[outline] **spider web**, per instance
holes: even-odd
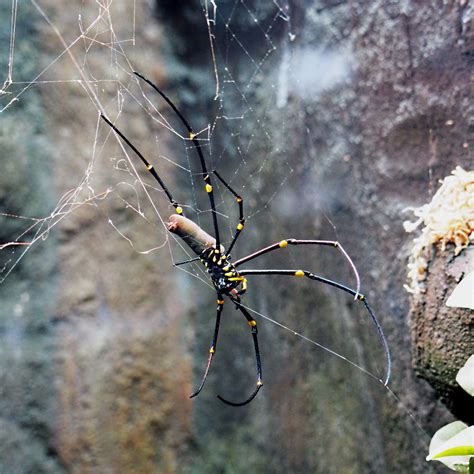
[[[137,60],[132,51],[140,46],[136,28],[136,2],[122,6],[121,2],[99,1],[87,12],[78,11],[71,23],[72,33],[60,28],[52,3],[32,1],[26,10],[16,0],[11,1],[9,45],[1,52],[7,56],[6,77],[1,91],[3,115],[13,112],[19,103],[29,101],[29,94],[44,88],[52,88],[65,95],[73,89],[83,103],[85,123],[89,126],[88,141],[84,146],[85,159],[79,160],[71,148],[60,172],[72,175],[72,188],[65,190],[55,206],[45,215],[18,215],[7,208],[1,214],[5,220],[14,220],[23,225],[20,232],[9,241],[1,242],[2,262],[0,277],[2,283],[34,246],[41,244],[56,226],[84,207],[93,207],[138,254],[167,250],[173,263],[193,256],[184,244],[166,231],[166,222],[171,209],[161,189],[142,170],[136,156],[99,121],[99,113],[105,113],[128,137],[127,116],[132,111],[142,114],[152,130],[148,137],[151,147],[136,139],[131,139],[174,186],[169,184],[187,214],[205,228],[211,229],[209,203],[200,195],[202,178],[194,148],[176,117],[160,101],[154,92],[133,75]],[[222,12],[214,1],[203,2],[201,14],[207,31],[209,68],[213,73],[212,109],[208,123],[199,124],[197,133],[210,169],[224,170],[227,181],[245,196],[247,226],[258,225],[258,218],[283,191],[293,169],[287,158],[284,139],[275,141],[275,136],[286,137],[287,123],[282,119],[279,131],[269,130],[276,123],[268,116],[286,104],[290,77],[288,46],[293,39],[288,4],[274,1],[260,9],[252,9],[243,1],[237,0]],[[16,80],[19,39],[23,33],[16,25],[26,17],[39,23],[48,33],[53,46],[48,59],[23,80]],[[139,235],[124,230],[102,203],[116,199],[129,211],[137,214],[154,234],[155,245],[145,248]],[[230,242],[236,220],[232,195],[216,182],[216,206],[222,229],[224,246]],[[242,31],[242,14],[257,24],[258,38],[262,45],[258,56],[253,56]],[[200,265],[179,269],[212,288]],[[279,178],[271,190],[263,189],[263,176],[273,171]],[[273,93],[263,98],[255,98],[255,88],[262,80]],[[228,60],[236,54],[247,67],[245,75]],[[116,26],[118,6],[129,20]],[[326,212],[326,219],[337,240],[337,227]],[[249,121],[254,125],[249,135],[245,128]],[[76,133],[74,124],[69,122],[71,136]],[[216,39],[219,34],[226,40],[220,45]],[[263,114],[255,109],[256,100]],[[280,65],[275,75],[275,63]],[[275,171],[275,160],[280,172]],[[322,348],[333,351],[318,343]]]
[[[122,126],[119,118],[131,108],[138,109],[160,133],[154,132],[152,156],[163,173],[183,174],[174,179],[188,188],[177,197],[191,216],[200,222],[210,213],[209,204],[198,200],[198,181],[203,177],[197,168],[193,145],[183,134],[182,127],[168,111],[162,113],[163,106],[157,105],[156,95],[133,75],[134,65],[127,53],[127,45],[135,45],[136,2],[124,11],[131,19],[132,26],[129,36],[122,37],[123,31],[117,32],[113,24],[114,2],[96,2],[97,15],[86,23],[78,11],[76,28],[77,33],[66,39],[45,6],[32,0],[28,13],[32,19],[43,22],[43,27],[49,29],[56,48],[46,66],[33,72],[30,78],[23,81],[14,80],[15,72],[18,15],[25,15],[15,0],[11,3],[11,27],[6,78],[0,93],[3,99],[1,112],[6,115],[18,102],[28,100],[28,94],[34,89],[53,86],[58,89],[77,86],[89,106],[87,111],[96,110],[96,116],[88,117],[90,126],[95,121],[94,133],[87,151],[88,159],[80,180],[73,189],[66,191],[50,214],[44,217],[17,216],[5,210],[3,217],[31,220],[31,227],[24,230],[29,234],[35,232],[32,240],[22,238],[22,234],[12,241],[2,243],[2,249],[9,249],[13,254],[2,270],[2,281],[6,278],[28,249],[76,209],[85,205],[95,205],[125,185],[132,188],[133,201],[123,200],[125,205],[145,218],[143,206],[150,205],[161,228],[157,229],[163,240],[158,246],[141,251],[145,254],[166,246],[170,237],[189,254],[179,241],[167,233],[164,226],[171,207],[155,204],[164,198],[153,199],[149,191],[160,192],[149,179],[145,181],[134,156],[120,141],[116,146],[124,156],[103,157],[106,141],[114,140],[109,129],[104,132],[98,121],[98,113],[111,114],[118,127]],[[265,126],[265,117],[255,119],[254,109],[247,96],[267,59],[277,48],[269,35],[277,22],[289,20],[275,1],[275,15],[266,31],[262,29],[262,36],[268,44],[262,58],[253,58],[232,30],[232,19],[240,13],[233,7],[227,20],[217,15],[216,5],[211,2],[212,13],[207,3],[203,12],[209,33],[216,87],[214,99],[217,105],[213,118],[198,131],[198,137],[212,169],[221,169],[221,163],[228,160],[229,150],[237,150],[229,180],[232,185],[234,176],[245,173],[250,180],[259,176],[268,166],[269,157],[264,155],[256,168],[251,169],[247,158],[259,137],[271,138]],[[225,27],[232,40],[254,66],[254,72],[242,81],[237,81],[228,65],[221,66],[212,37],[212,27],[219,21],[226,21]],[[93,182],[98,160],[111,159],[113,167],[106,171],[127,174],[136,182],[118,181],[112,175],[107,188],[98,188]],[[268,207],[292,172],[290,164],[285,160],[278,163],[285,168],[285,176],[273,192],[259,201],[246,216],[248,220]],[[225,211],[228,195],[218,188],[217,208],[227,229],[227,237],[224,243],[229,241],[234,227]],[[227,142],[224,148],[212,150],[213,136],[225,128],[233,130],[226,134]],[[250,120],[260,123],[250,137],[240,138],[243,123]],[[106,71],[92,69],[90,58],[100,55],[109,63]],[[239,110],[226,108],[227,96],[238,96]],[[117,232],[138,250],[140,244],[126,235],[110,220]],[[167,131],[176,137],[175,141],[162,137]],[[64,72],[69,73],[69,78],[57,79]],[[62,64],[67,61],[72,64],[66,71]],[[251,10],[246,7],[247,12],[257,21]],[[185,159],[175,158],[181,154]],[[167,147],[164,140],[171,142]],[[228,49],[221,54],[229,54]]]
[[[194,147],[178,119],[149,86],[138,80],[132,71],[137,70],[158,84],[183,111],[196,130],[210,170],[217,169],[245,199],[246,227],[257,227],[267,219],[279,226],[271,216],[271,206],[281,206],[289,215],[300,205],[298,196],[287,185],[294,171],[290,157],[291,119],[282,113],[288,101],[289,83],[297,78],[305,88],[299,65],[291,63],[292,18],[285,1],[264,2],[260,8],[242,0],[226,3],[225,9],[213,0],[203,1],[199,13],[206,43],[196,61],[204,61],[205,67],[192,66],[194,73],[187,90],[173,88],[173,78],[185,75],[179,64],[153,53],[151,44],[165,44],[166,34],[151,22],[138,26],[145,7],[137,2],[97,1],[91,7],[77,6],[66,25],[52,2],[31,1],[26,7],[17,0],[12,0],[9,18],[10,31],[7,42],[1,44],[3,85],[0,91],[2,117],[15,116],[17,109],[46,90],[59,105],[47,104],[51,114],[64,107],[68,115],[60,130],[49,131],[61,145],[48,144],[57,179],[55,185],[60,196],[56,203],[36,214],[24,214],[6,206],[0,215],[15,233],[0,243],[0,283],[4,283],[34,248],[41,245],[62,225],[75,227],[68,223],[90,211],[109,224],[111,231],[107,238],[123,239],[137,255],[164,253],[170,266],[193,256],[183,242],[167,231],[166,223],[172,209],[159,185],[143,170],[137,157],[100,119],[100,113],[107,115],[155,166],[187,215],[208,231],[212,230],[210,209],[202,184],[202,175]],[[38,24],[39,33],[50,42],[32,70],[18,73],[27,21]],[[238,215],[233,196],[214,179],[217,209],[224,246],[230,242]],[[382,376],[374,374],[361,363],[270,317],[270,312],[249,306],[249,310],[339,358],[383,384]],[[180,266],[181,273],[201,282],[201,287],[213,294],[212,286],[200,265]],[[323,202],[317,204],[327,224],[328,237],[338,241],[337,221]],[[241,16],[256,23],[256,36],[247,39]],[[201,86],[208,107],[196,104],[190,91]],[[244,255],[259,246],[239,242],[238,250]],[[285,255],[287,268],[299,267],[297,256]],[[134,216],[139,228],[131,228],[124,214]],[[347,64],[340,64],[332,82],[347,70]],[[256,50],[247,42],[256,40],[261,44]],[[27,174],[32,165],[27,163],[20,171]],[[262,84],[269,93],[261,96]],[[74,99],[81,105],[67,106]],[[270,187],[267,177],[273,175]],[[43,156],[46,164],[51,157]]]
[[[291,140],[291,116],[285,115],[290,86],[296,91],[305,87],[301,66],[292,60],[293,20],[288,4],[284,0],[263,2],[261,7],[242,0],[228,2],[202,1],[199,13],[205,47],[198,51],[192,80],[187,88],[176,88],[173,83],[187,74],[171,55],[166,56],[166,43],[176,41],[171,32],[159,28],[143,3],[106,0],[72,6],[66,22],[53,1],[33,0],[27,4],[12,0],[3,21],[8,18],[8,32],[0,46],[0,70],[4,76],[0,93],[0,119],[20,122],[42,151],[31,162],[21,155],[22,148],[9,150],[2,162],[17,167],[14,183],[23,182],[37,191],[31,195],[18,186],[13,186],[11,199],[1,199],[0,220],[5,231],[0,234],[0,284],[6,284],[36,249],[55,239],[56,233],[75,233],[87,214],[107,224],[109,231],[100,245],[106,246],[109,239],[121,241],[131,248],[137,259],[159,256],[168,266],[160,278],[168,278],[173,264],[194,256],[183,242],[167,231],[166,223],[173,210],[160,187],[144,169],[135,155],[100,119],[100,113],[107,115],[155,166],[187,216],[212,234],[211,214],[195,149],[178,119],[154,91],[132,73],[136,70],[158,84],[183,112],[197,132],[209,170],[216,169],[244,198],[246,229],[235,251],[240,257],[267,244],[264,225],[281,226],[271,209],[278,207],[290,217],[302,204],[300,192],[293,190],[290,185],[295,166]],[[271,322],[311,347],[317,346],[383,387],[383,367],[376,373],[367,368],[361,348],[354,357],[345,355],[285,320],[284,316],[274,319],[272,309],[247,302],[245,307],[259,318]],[[238,218],[234,197],[214,179],[222,243],[229,245]],[[23,42],[31,22],[39,26],[36,33],[48,41],[47,46],[38,47],[38,60],[28,68],[23,63]],[[215,292],[201,265],[178,266],[183,288],[189,288],[188,280],[213,297]],[[37,138],[38,131],[28,125],[40,112],[26,108],[42,94],[48,97],[46,125],[39,128],[39,134],[48,135],[48,144]],[[322,214],[327,234],[308,237],[344,240],[337,232],[337,220],[322,200],[312,206]],[[55,178],[53,195],[31,178],[38,169],[41,176],[49,171]],[[277,262],[288,268],[299,268],[305,257],[294,252]],[[349,65],[339,64],[330,81],[336,81]],[[251,38],[243,25],[249,18],[256,26]],[[16,144],[25,139],[23,133],[11,132]],[[400,402],[388,385],[385,390]],[[408,409],[404,407],[411,419],[422,430]],[[175,51],[187,47],[179,44],[173,44]],[[356,323],[344,321],[346,330]],[[203,98],[198,105],[194,100],[197,94]],[[48,129],[48,122],[57,126],[54,130]],[[39,202],[25,207],[24,202]]]

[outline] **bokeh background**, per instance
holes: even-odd
[[[445,472],[441,467],[424,462],[431,434],[454,417],[430,385],[412,370],[409,294],[403,288],[413,236],[404,232],[405,208],[423,205],[456,166],[472,167],[473,5],[469,0],[424,1],[234,0],[176,2],[167,0],[28,1],[0,0],[0,165],[0,245],[11,242],[32,244],[3,246],[0,251],[0,473],[402,473]],[[172,210],[161,191],[128,148],[124,148],[98,116],[102,109],[156,166],[190,217],[211,232],[209,206],[203,192],[194,151],[179,122],[159,96],[132,74],[135,69],[150,78],[172,98],[199,133],[209,169],[216,169],[245,197],[246,228],[233,253],[235,259],[282,238],[339,240],[352,257],[361,275],[362,285],[384,328],[393,357],[393,376],[389,386],[398,399],[376,379],[383,378],[386,364],[378,336],[362,307],[328,286],[280,277],[251,277],[245,304],[346,357],[375,377],[260,317],[258,321],[265,385],[255,401],[239,410],[218,402],[217,393],[232,399],[245,398],[253,388],[255,373],[251,339],[244,319],[227,306],[215,362],[202,394],[189,400],[204,368],[214,323],[215,295],[200,266],[173,267],[190,253],[163,225]],[[339,254],[328,248],[296,248],[258,260],[258,268],[304,268],[354,287],[354,278]],[[232,196],[216,184],[217,204],[224,242],[229,243],[238,215]]]

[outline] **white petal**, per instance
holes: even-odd
[[[456,307],[472,309],[474,310],[474,271],[466,275],[459,283],[455,288],[446,303],[447,306],[452,307]]]
[[[474,355],[471,355],[468,359],[465,364],[458,372],[456,379],[457,383],[468,393],[472,396],[474,396]]]

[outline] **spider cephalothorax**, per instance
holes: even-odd
[[[231,294],[237,296],[243,294],[247,288],[247,281],[245,277],[241,276],[233,264],[228,259],[226,255],[216,248],[207,248],[201,253],[200,258],[201,262],[203,263],[211,277],[213,283],[217,291],[219,291],[225,294]],[[236,288],[240,285],[243,285],[237,293]]]
[[[167,102],[183,123],[197,152],[201,167],[205,190],[209,198],[214,231],[213,237],[195,223],[183,215],[183,207],[174,198],[153,166],[112,122],[103,115],[100,115],[115,132],[133,151],[141,159],[147,170],[159,184],[177,213],[170,216],[167,226],[168,230],[183,239],[197,257],[175,265],[183,264],[200,260],[207,269],[217,294],[216,322],[206,367],[200,385],[191,397],[198,395],[204,386],[216,349],[221,317],[226,296],[244,318],[250,327],[254,345],[257,371],[256,386],[252,394],[242,402],[231,402],[218,395],[219,400],[236,407],[246,405],[256,396],[263,384],[258,338],[257,324],[247,308],[240,302],[240,297],[247,289],[246,275],[260,276],[265,275],[304,277],[328,285],[353,296],[355,300],[362,302],[376,327],[384,348],[387,360],[386,385],[390,376],[391,362],[388,346],[380,326],[366,299],[359,291],[360,282],[357,271],[351,259],[338,242],[326,240],[304,240],[291,238],[279,241],[231,263],[230,254],[244,227],[243,199],[220,175],[217,171],[208,172],[200,142],[190,125],[173,103],[157,86],[137,72],[133,73],[152,87]],[[307,270],[297,269],[250,269],[236,270],[240,266],[265,254],[281,250],[296,245],[308,245],[327,246],[338,249],[349,264],[356,278],[357,286],[355,290],[335,281],[317,275]],[[221,244],[218,221],[212,181],[214,176],[235,197],[238,208],[238,222],[226,251]]]

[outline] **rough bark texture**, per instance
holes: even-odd
[[[445,305],[446,301],[463,276],[474,268],[474,247],[470,246],[455,258],[452,247],[443,251],[439,246],[432,249],[428,276],[426,280],[426,292],[414,298],[411,310],[411,322],[413,343],[414,369],[435,388],[442,401],[462,420],[473,425],[472,399],[455,381],[456,374],[466,361],[469,354],[474,354],[474,311],[462,308],[452,308]]]

